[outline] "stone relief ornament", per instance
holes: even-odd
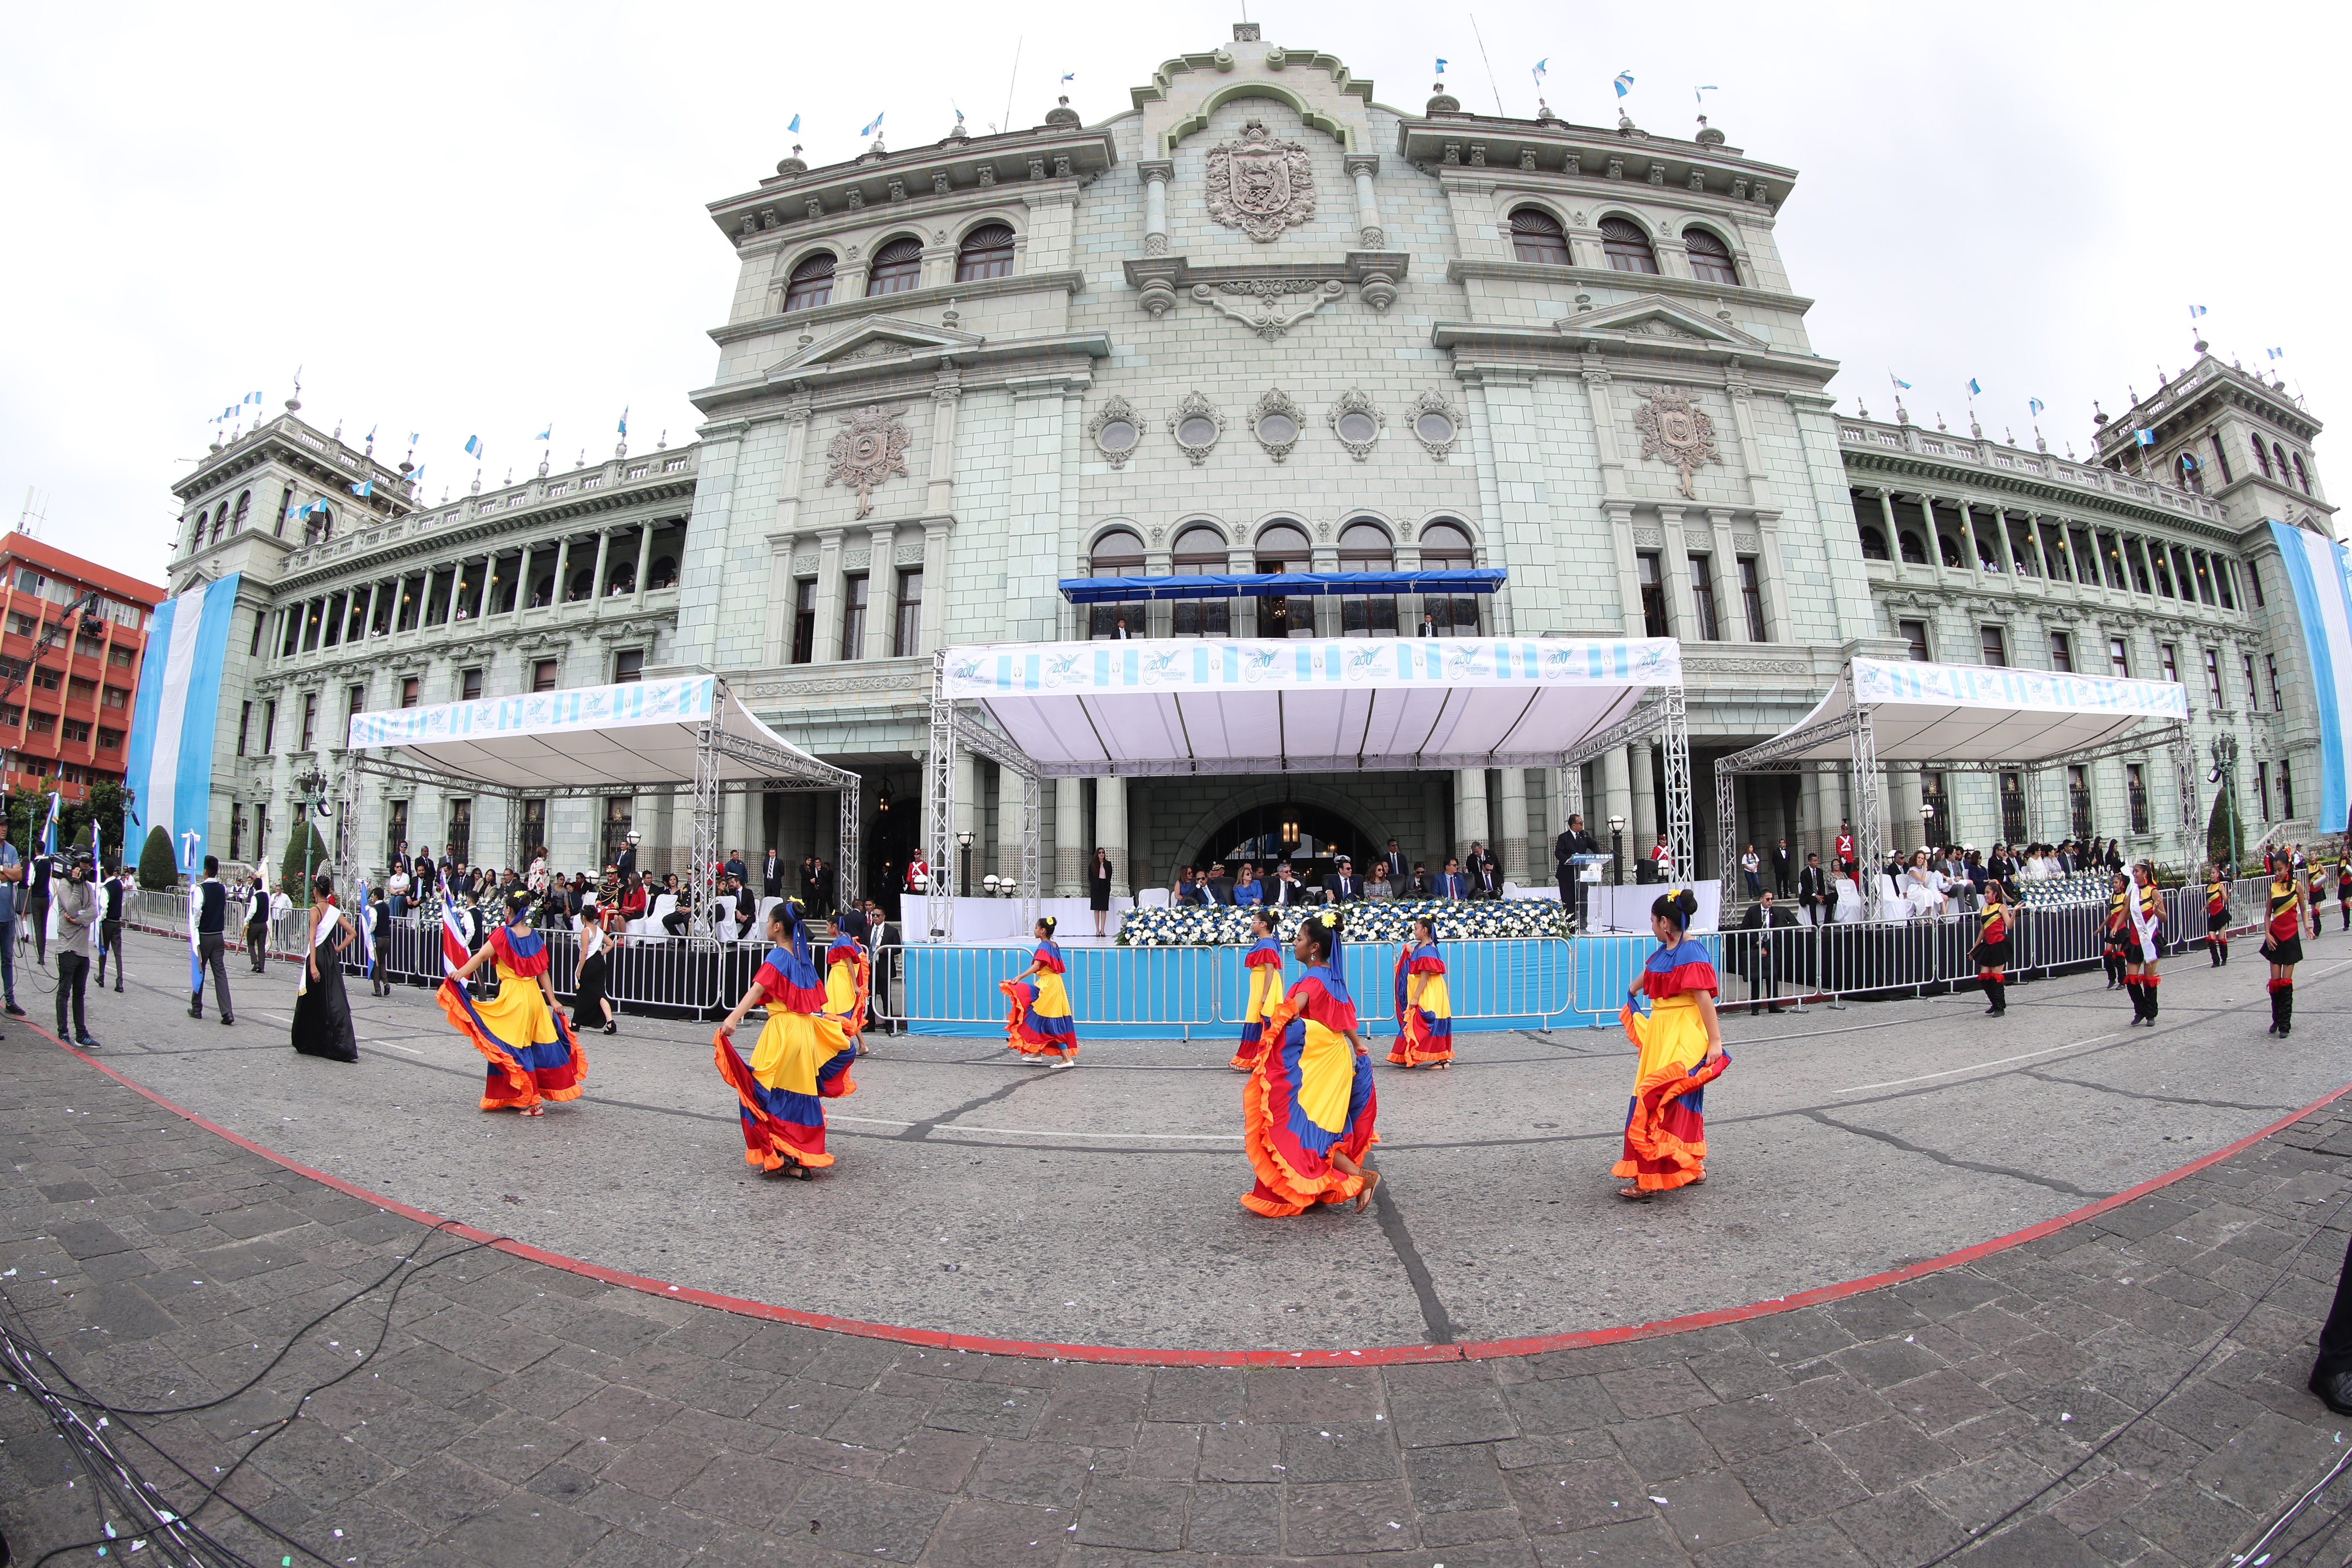
[[[1121,396],[1113,396],[1101,406],[1086,426],[1087,436],[1114,469],[1122,469],[1139,446],[1141,421],[1128,400]]]
[[[840,417],[844,429],[834,437],[828,449],[827,489],[838,482],[856,490],[859,500],[856,517],[864,518],[872,512],[872,492],[891,476],[906,477],[905,453],[911,437],[898,411],[871,407]]]
[[[1283,462],[1294,448],[1303,430],[1304,412],[1287,394],[1276,389],[1269,389],[1255,404],[1250,418],[1252,431],[1261,447],[1277,463]]]
[[[1338,440],[1355,460],[1361,462],[1368,458],[1385,426],[1385,416],[1363,391],[1351,387],[1336,398],[1327,412],[1327,421]]]
[[[1276,141],[1262,121],[1250,120],[1237,141],[1217,144],[1207,158],[1206,203],[1211,217],[1226,226],[1239,228],[1255,242],[1267,243],[1314,216],[1315,199],[1311,164],[1305,148],[1297,142]]]
[[[1173,439],[1195,467],[1201,465],[1221,437],[1226,422],[1221,412],[1197,390],[1187,393],[1167,422]]]
[[[1251,279],[1193,286],[1192,298],[1244,324],[1267,342],[1278,340],[1291,329],[1344,293],[1344,285],[1335,279],[1318,282],[1289,279]]]
[[[1419,395],[1412,407],[1411,426],[1416,439],[1435,461],[1444,461],[1457,444],[1460,431],[1460,416],[1457,410],[1443,394],[1433,391]]]
[[[1634,423],[1643,440],[1642,458],[1660,459],[1679,469],[1679,491],[1685,499],[1695,499],[1693,480],[1696,468],[1718,461],[1712,419],[1696,406],[1687,393],[1663,387],[1647,390],[1644,403],[1635,411]]]

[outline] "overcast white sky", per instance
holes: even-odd
[[[689,440],[734,263],[702,205],[750,187],[789,149],[794,113],[812,163],[850,157],[877,110],[892,146],[937,140],[960,103],[973,128],[1040,121],[1062,73],[1089,123],[1121,110],[1160,60],[1227,38],[1240,4],[1150,5],[455,5],[30,6],[10,5],[0,67],[0,527],[14,521],[28,484],[47,497],[47,540],[159,581],[176,509],[167,487],[210,438],[207,416],[257,388],[275,412],[299,364],[306,417],[399,452],[416,430],[430,495],[471,480],[467,436],[488,444],[488,483],[536,466],[535,432],[552,421],[559,464],[608,451],[625,405],[635,447]],[[1390,105],[1418,108],[1439,55],[1466,108],[1532,114],[1531,65],[1548,57],[1549,101],[1570,121],[1612,124],[1612,76],[1630,68],[1638,123],[1688,135],[1697,83],[1733,144],[1800,173],[1778,231],[1819,352],[1844,363],[1833,392],[1887,415],[1889,368],[1915,384],[1914,417],[1963,423],[1969,376],[1988,433],[2028,438],[2027,398],[2046,401],[2045,434],[2085,451],[2093,397],[2111,411],[2189,360],[2191,304],[2217,351],[2279,367],[2320,418],[2352,417],[2344,310],[2314,314],[2322,280],[2342,281],[2348,217],[2320,154],[2340,136],[2345,6],[2055,5],[1589,7],[1493,0],[1474,12],[1379,0],[1352,5],[1256,3],[1268,41],[1338,55]]]

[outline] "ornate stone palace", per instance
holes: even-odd
[[[1228,44],[1163,63],[1120,114],[1090,128],[1065,102],[1035,127],[807,166],[797,155],[709,212],[740,262],[697,443],[428,502],[404,473],[287,414],[216,447],[185,481],[173,589],[235,569],[252,634],[232,638],[214,782],[216,837],[241,857],[267,851],[294,806],[297,773],[335,771],[349,711],[710,668],[785,736],[866,778],[869,889],[917,849],[930,654],[944,644],[1086,637],[1644,634],[1683,640],[1699,799],[1716,757],[1770,736],[1808,711],[1854,653],[2176,677],[2189,689],[2197,737],[2236,736],[2252,836],[2308,833],[2318,783],[2313,677],[2266,519],[2334,532],[2313,452],[2319,426],[2277,384],[2206,356],[2097,431],[2090,457],[1839,413],[1774,236],[1797,179],[1702,123],[1694,136],[1473,114],[1441,89],[1415,113],[1386,106],[1333,55],[1271,45],[1244,24]],[[1475,839],[1498,846],[1507,876],[1546,880],[1561,780],[1508,772],[1058,783],[1046,795],[1051,880],[1075,890],[1085,849],[1108,846],[1125,886],[1266,842],[1376,854],[1389,837],[1433,866]],[[2158,757],[2103,761],[2035,793],[2008,776],[1896,776],[1889,814],[1898,841],[1916,842],[1925,799],[1969,842],[2111,834],[2169,855],[2177,797]],[[493,863],[544,840],[560,868],[588,868],[635,825],[656,866],[688,837],[664,801],[501,805],[371,784],[359,842],[459,843]],[[1382,567],[1498,566],[1508,575],[1492,597],[1238,599],[1073,607],[1061,578]],[[1819,847],[1851,809],[1839,782],[1739,781],[1739,837]],[[1660,770],[1639,744],[1589,767],[1581,790],[1595,820],[1624,816],[1629,856],[1656,832]],[[1020,794],[971,760],[958,790],[975,879],[1017,858]],[[782,795],[734,805],[726,847],[831,855],[832,809]],[[1700,813],[1700,868],[1715,868],[1717,827]]]

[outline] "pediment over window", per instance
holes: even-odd
[[[1561,319],[1558,324],[1562,331],[1580,332],[1603,331],[1690,340],[1710,344],[1753,349],[1769,349],[1770,344],[1728,323],[1706,315],[1675,300],[1657,295],[1648,295]]]
[[[941,326],[887,316],[865,318],[772,366],[766,374],[772,379],[821,366],[836,366],[858,360],[903,358],[971,348],[984,342],[983,336]]]

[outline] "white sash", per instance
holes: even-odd
[[[311,940],[310,951],[314,955],[323,947],[342,923],[343,916],[335,906],[326,905]],[[297,966],[298,980],[297,994],[298,998],[306,993],[310,963],[307,963]]]

